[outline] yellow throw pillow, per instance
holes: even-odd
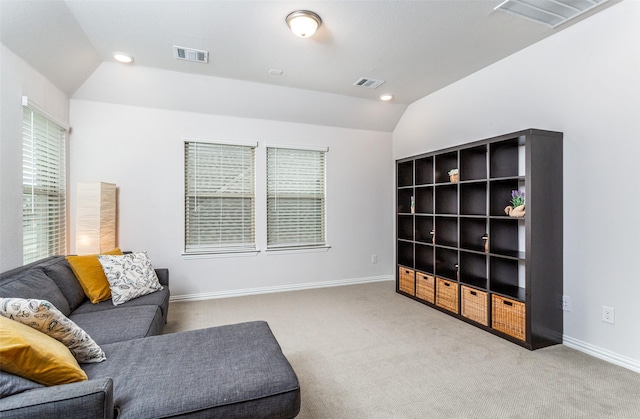
[[[111,292],[109,284],[102,267],[98,259],[97,254],[92,255],[78,256],[68,256],[66,257],[74,273],[81,285],[85,293],[91,302],[95,304],[107,300],[111,298]],[[121,249],[117,248],[102,254],[107,255],[123,255]]]
[[[2,370],[44,385],[53,385],[64,384],[87,380],[87,375],[80,367],[68,348],[56,340],[28,326],[4,317],[0,315],[0,363]]]

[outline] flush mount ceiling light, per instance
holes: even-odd
[[[321,24],[322,20],[319,15],[311,11],[305,10],[299,10],[291,13],[286,17],[286,23],[294,34],[299,37],[306,38],[310,37],[314,34]]]
[[[115,58],[118,62],[125,63],[130,63],[133,61],[133,57],[130,55],[123,52],[114,52],[113,54],[114,60]]]
[[[380,100],[385,101],[391,101],[389,100],[393,99],[393,95],[388,93],[384,94],[382,94],[379,96]]]
[[[526,19],[541,23],[553,28],[588,11],[597,6],[604,3],[609,0],[506,0],[494,9],[522,17]]]

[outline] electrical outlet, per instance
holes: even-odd
[[[378,259],[377,254],[372,254],[371,257],[371,262],[372,264],[376,264],[378,261]]]
[[[602,321],[608,323],[615,324],[615,309],[611,307],[603,306],[602,307]]]
[[[562,299],[562,310],[570,312],[572,309],[572,304],[571,297],[567,296],[563,296]]]

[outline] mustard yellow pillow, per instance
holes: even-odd
[[[104,273],[101,265],[96,254],[92,255],[78,256],[68,256],[66,257],[74,273],[81,285],[85,293],[91,302],[95,304],[107,300],[111,298],[111,292],[109,283]],[[102,254],[107,255],[123,255],[121,249],[117,248]]]
[[[61,343],[45,334],[19,322],[0,316],[0,363],[2,370],[44,385],[55,385],[87,380],[87,375],[79,366],[77,362],[67,347]]]

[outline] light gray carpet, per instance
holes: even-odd
[[[267,320],[299,378],[302,392],[301,418],[640,418],[640,375],[561,345],[532,352],[395,293],[393,281],[376,283],[204,301],[171,303],[165,333],[254,320]]]

